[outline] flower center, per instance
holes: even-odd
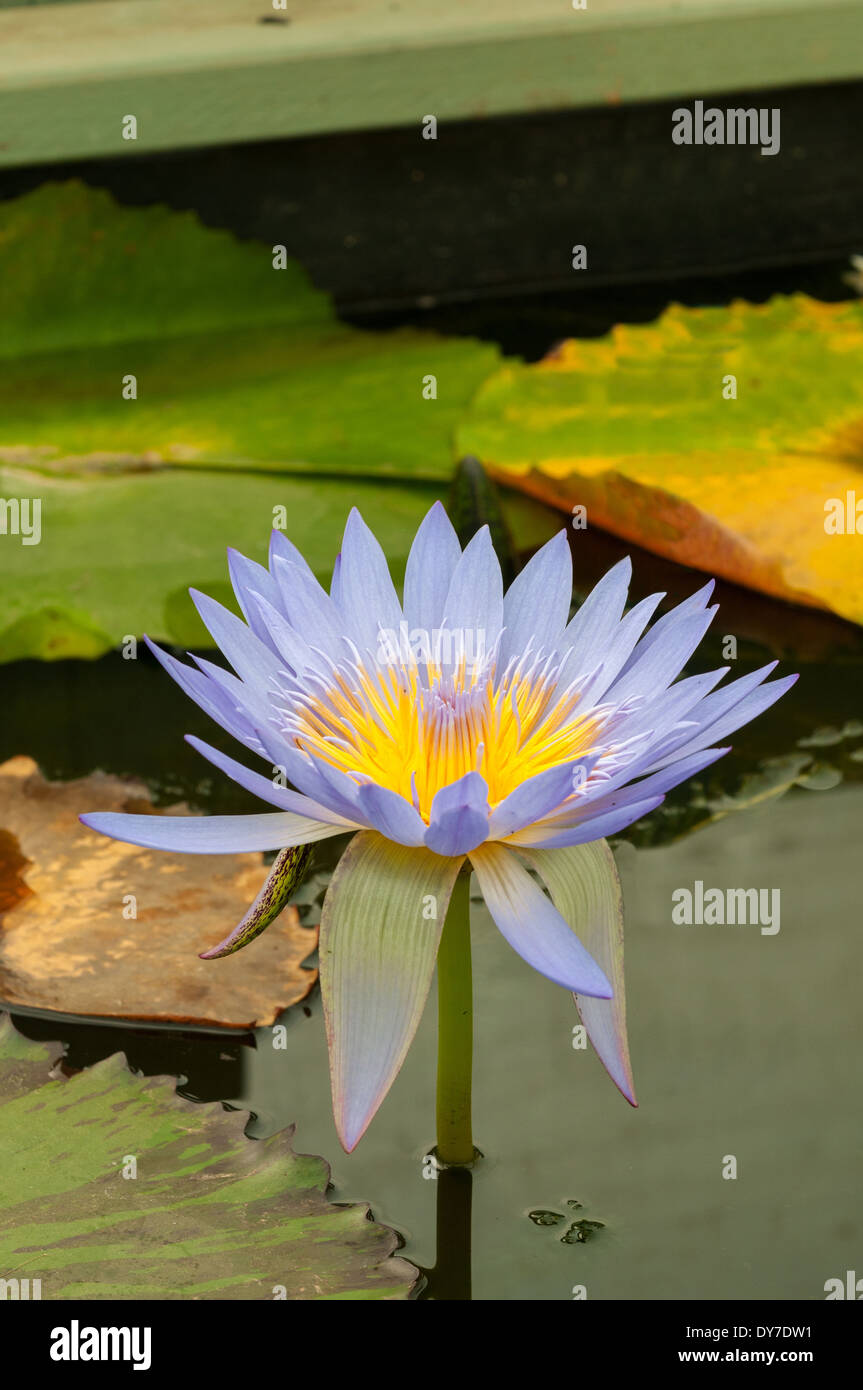
[[[454,673],[413,665],[383,665],[371,671],[359,665],[348,674],[338,668],[323,694],[301,696],[292,710],[287,731],[297,747],[362,783],[369,781],[398,793],[413,804],[427,823],[435,793],[471,771],[478,771],[488,783],[490,807],[495,807],[528,778],[587,754],[595,747],[597,734],[605,723],[604,712],[596,709],[580,716],[575,712],[581,694],[575,688],[561,693],[556,683],[533,671],[525,676],[516,670],[495,684],[494,667],[468,672],[463,661]]]

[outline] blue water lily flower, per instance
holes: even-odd
[[[530,966],[575,994],[588,1034],[615,1083],[634,1105],[622,992],[622,928],[613,862],[603,840],[657,808],[669,790],[724,755],[721,740],[773,704],[797,677],[764,682],[775,662],[715,690],[728,667],[678,680],[715,614],[711,582],[648,627],[663,594],[653,594],[624,613],[631,568],[628,558],[612,567],[569,621],[573,572],[565,530],[533,556],[506,593],[487,527],[462,548],[440,502],[423,520],[410,551],[401,603],[380,546],[355,509],[349,518],[328,594],[284,534],[272,532],[269,569],[229,551],[230,575],[245,622],[205,595],[192,591],[197,610],[233,671],[196,657],[191,668],[149,643],[162,665],[194,701],[276,775],[254,771],[193,736],[188,742],[226,775],[276,809],[266,814],[193,818],[95,813],[81,819],[112,838],[156,849],[202,853],[280,850],[274,870],[248,916],[209,956],[227,954],[260,932],[282,907],[303,845],[354,831],[328,889],[321,920],[320,962],[337,1128],[348,1152],[356,1145],[399,1071],[426,1002],[450,895],[467,860],[499,931]]]

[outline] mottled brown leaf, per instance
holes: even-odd
[[[308,996],[317,974],[301,965],[316,946],[316,933],[300,926],[296,909],[290,908],[246,951],[224,960],[200,961],[198,953],[218,943],[241,918],[264,882],[268,871],[261,853],[205,856],[157,852],[109,840],[79,824],[79,813],[98,810],[189,814],[182,804],[156,812],[144,786],[99,773],[72,782],[47,783],[31,759],[19,756],[0,766],[0,1000],[7,1004],[89,1016],[163,1021],[241,1029],[272,1023],[281,1010]]]

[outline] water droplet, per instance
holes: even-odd
[[[565,1215],[548,1210],[538,1209],[528,1213],[529,1218],[537,1225],[546,1227],[556,1225],[565,1220]]]
[[[561,1238],[561,1243],[571,1244],[576,1243],[585,1243],[594,1238],[597,1230],[603,1228],[605,1223],[598,1221],[582,1219],[573,1223],[567,1231]]]

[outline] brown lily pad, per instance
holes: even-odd
[[[144,785],[99,773],[71,782],[47,782],[29,757],[15,757],[0,766],[0,999],[4,1004],[84,1016],[170,1022],[243,1030],[271,1024],[282,1010],[308,996],[318,976],[302,964],[316,946],[316,933],[300,925],[297,910],[290,906],[248,950],[222,960],[201,961],[198,953],[217,943],[239,921],[265,881],[267,870],[261,853],[198,856],[153,851],[109,840],[84,827],[77,818],[84,811],[103,810],[175,815],[190,813],[183,804],[156,811]]]

